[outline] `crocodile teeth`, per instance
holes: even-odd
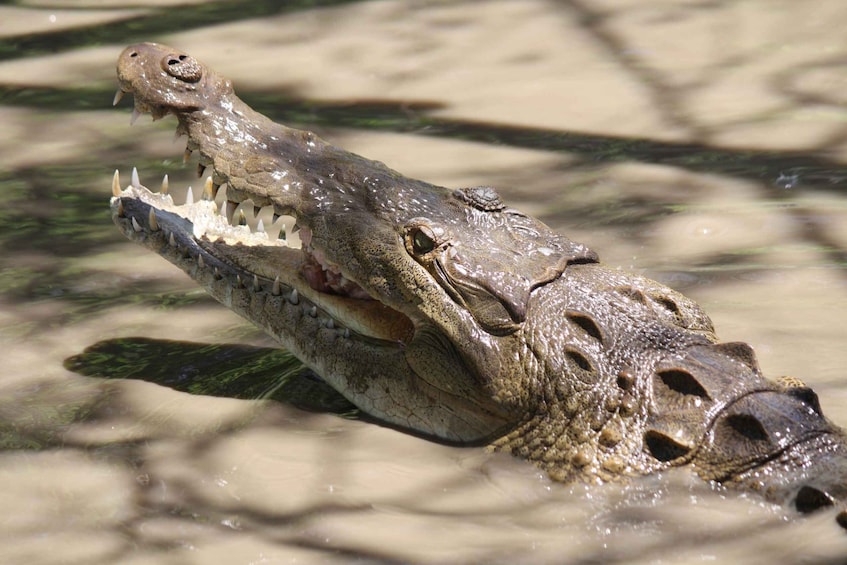
[[[159,230],[158,222],[155,215],[154,208],[150,206],[149,210],[148,221],[149,229],[154,232]]]
[[[198,257],[197,262],[198,268],[203,269],[205,266],[205,262],[201,253]]]
[[[279,296],[281,293],[280,280],[279,276],[277,276],[274,281],[272,287],[272,294],[275,296]]]
[[[132,217],[131,218],[131,223],[132,227],[135,232],[141,232],[142,228],[139,224],[134,216]]]
[[[169,190],[169,181],[168,176],[166,173],[163,177],[161,185],[160,193],[163,194],[168,194]]]
[[[189,186],[187,190],[186,196],[185,205],[190,205],[194,203],[194,198],[193,191],[191,186]]]
[[[113,176],[112,183],[112,193],[114,197],[119,197],[121,193],[120,180],[119,171],[116,169]]]
[[[207,200],[214,200],[215,196],[213,185],[212,176],[207,176],[204,184],[204,188],[202,196],[202,199]]]
[[[137,170],[134,166],[132,171],[131,178],[131,185],[135,188],[141,188],[141,185],[139,177]]]
[[[183,155],[183,164],[187,164],[188,160],[189,161],[192,154],[192,150],[186,148]]]
[[[113,106],[116,106],[122,99],[126,93],[120,89],[118,89],[115,94],[113,100]]]
[[[265,233],[265,230],[263,220],[259,219],[255,231],[258,232]]]
[[[254,273],[252,282],[253,284],[253,289],[256,293],[257,292],[261,291],[261,286],[258,279],[257,274],[256,276]]]
[[[141,112],[136,108],[134,108],[130,119],[130,125],[133,125],[141,115]]]
[[[226,217],[228,222],[232,225],[235,212],[238,206],[238,203],[228,200],[227,199],[226,206]]]
[[[299,302],[299,296],[298,292],[296,288],[292,289],[291,293],[288,298],[289,303],[293,305],[297,305]]]
[[[168,241],[169,246],[176,248],[178,246],[177,245],[173,232],[171,232]]]
[[[197,168],[197,176],[198,178],[202,177],[203,174],[206,168],[206,166],[201,163],[198,163]]]

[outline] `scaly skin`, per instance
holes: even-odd
[[[175,263],[221,302],[271,334],[362,410],[395,426],[450,442],[484,444],[527,458],[559,480],[609,481],[686,465],[704,479],[760,492],[771,501],[790,504],[802,512],[842,505],[847,495],[847,444],[841,431],[824,418],[814,392],[800,383],[780,384],[764,379],[749,345],[718,342],[709,319],[694,302],[653,281],[603,266],[591,250],[556,233],[542,223],[504,205],[491,188],[452,190],[407,178],[383,165],[329,145],[313,134],[276,124],[246,106],[234,93],[231,83],[188,55],[160,44],[128,46],[117,61],[120,91],[134,94],[136,111],[176,116],[189,147],[212,172],[205,191],[211,199],[225,183],[229,211],[244,201],[295,218],[305,243],[303,252],[245,227],[233,228],[210,201],[175,206],[168,196],[150,193],[136,178],[124,191],[115,177],[112,217],[126,235]]]

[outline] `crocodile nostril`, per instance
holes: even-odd
[[[195,60],[186,55],[179,55],[169,54],[162,59],[160,64],[163,70],[170,75],[184,82],[193,83],[199,81],[203,75],[203,70],[201,65]]]
[[[138,54],[137,52],[133,52],[129,54],[129,57],[134,58],[138,56]]]
[[[833,506],[834,502],[830,495],[816,488],[808,486],[804,486],[799,491],[795,500],[795,507],[798,512],[806,514],[825,508]],[[847,517],[843,517],[844,512],[842,511],[837,518],[842,527],[846,527],[842,521],[847,522]]]

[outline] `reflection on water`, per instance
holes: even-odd
[[[54,8],[1,7],[2,21],[24,21],[42,32],[0,38],[0,330],[5,370],[0,373],[1,562],[15,563],[466,562],[644,563],[665,562],[838,562],[847,552],[847,539],[827,514],[800,520],[755,498],[724,492],[678,471],[627,485],[555,485],[530,465],[476,448],[447,447],[357,419],[356,410],[248,324],[226,311],[163,260],[125,241],[108,220],[109,179],[113,170],[134,165],[152,177],[169,172],[176,187],[196,182],[172,138],[173,122],[127,126],[129,111],[108,108],[114,92],[113,61],[125,43],[150,39],[180,45],[233,76],[244,99],[277,120],[318,130],[321,135],[409,174],[447,185],[494,184],[509,202],[595,248],[608,263],[645,273],[690,294],[713,316],[722,339],[750,341],[768,374],[802,376],[819,391],[824,410],[835,421],[847,425],[843,312],[847,311],[847,209],[843,117],[832,101],[841,93],[837,47],[822,38],[837,36],[847,19],[839,0],[820,2],[816,14],[758,5],[611,7],[602,16],[577,3],[491,2],[482,11],[473,3],[333,2],[278,3],[227,1],[121,10],[71,9],[87,23],[70,28]]]
[[[301,409],[354,415],[357,410],[337,392],[304,368],[298,360],[285,350],[274,348],[264,348],[233,344],[204,344],[151,339],[138,337],[104,340],[89,347],[82,353],[66,360],[64,364],[67,369],[82,375],[112,379],[137,378],[191,394],[246,399],[267,399],[288,403]]]

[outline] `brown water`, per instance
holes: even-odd
[[[813,4],[759,0],[735,2],[530,1],[522,2],[323,2],[332,6],[280,10],[275,2],[217,2],[183,6],[166,0],[126,3],[62,2],[62,9],[34,0],[0,7],[0,416],[0,563],[227,563],[353,562],[634,563],[837,563],[847,557],[847,537],[826,513],[802,520],[753,498],[724,493],[675,472],[620,488],[554,485],[528,464],[475,449],[443,446],[351,418],[350,408],[317,383],[302,378],[259,332],[210,300],[170,264],[124,240],[108,220],[110,174],[139,166],[143,181],[171,172],[173,186],[196,182],[172,137],[173,120],[129,126],[128,104],[112,110],[114,61],[125,43],[152,39],[181,47],[233,79],[239,92],[260,110],[404,172],[442,185],[496,185],[507,200],[597,250],[606,262],[656,277],[698,300],[713,317],[722,339],[752,342],[766,374],[801,376],[819,392],[824,409],[834,421],[847,426],[847,323],[847,44],[843,43],[847,6],[842,0],[821,0]]]

